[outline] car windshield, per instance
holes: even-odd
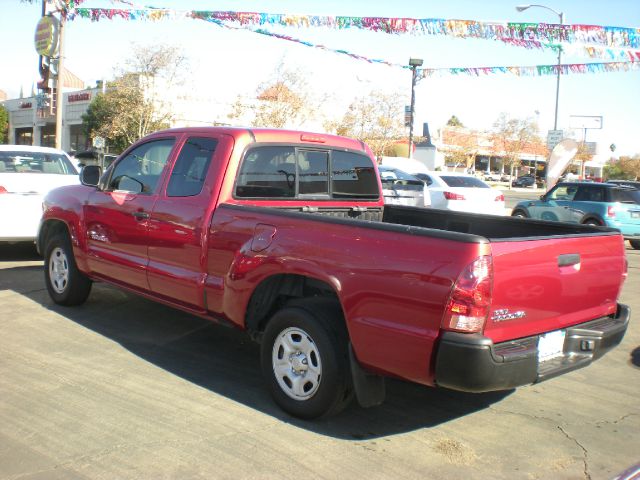
[[[28,151],[0,151],[0,173],[4,172],[19,173],[41,173],[48,174],[77,175],[78,172],[66,156],[56,153]]]
[[[450,187],[475,188],[491,188],[491,187],[479,179],[475,177],[469,176],[450,176],[444,175],[439,177]]]

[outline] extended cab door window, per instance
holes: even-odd
[[[200,138],[194,137],[188,139],[182,148],[171,174],[167,188],[167,197],[180,197],[195,196],[199,194],[202,190],[208,169],[215,150],[218,144],[218,140],[210,138]]]
[[[175,142],[174,138],[151,141],[139,146],[130,152],[116,164],[110,178],[107,190],[116,190],[148,195],[154,193]]]

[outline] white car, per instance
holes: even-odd
[[[474,176],[460,173],[436,172],[415,174],[427,184],[431,198],[431,204],[433,208],[475,213],[481,213],[497,215],[506,215],[504,196],[501,191],[491,187],[483,181]]]
[[[420,179],[397,168],[387,166],[379,165],[378,168],[380,174],[382,186],[382,191],[385,204],[390,204],[423,207],[427,207],[431,205],[429,192],[423,180]]]
[[[35,240],[42,212],[42,202],[44,197],[48,192],[56,187],[80,183],[78,172],[69,157],[65,152],[53,148],[21,145],[0,145],[0,242],[10,242],[31,241]]]

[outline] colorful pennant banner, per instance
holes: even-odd
[[[199,11],[183,11],[150,7],[125,9],[78,8],[85,0],[68,0],[65,14],[67,19],[84,18],[92,21],[120,19],[157,21],[175,19],[199,19],[230,29],[245,29],[256,33],[347,56],[359,60],[402,68],[411,68],[406,65],[370,58],[340,49],[334,49],[270,31],[259,27],[276,25],[300,28],[319,27],[338,29],[355,28],[392,34],[447,35],[462,38],[478,38],[496,40],[511,45],[531,49],[560,49],[567,53],[617,61],[606,62],[556,65],[419,69],[421,77],[449,75],[465,75],[476,76],[505,73],[521,76],[557,75],[558,69],[562,75],[627,71],[640,69],[640,50],[635,50],[640,44],[640,29],[600,26],[518,23],[481,22],[466,20],[422,19],[374,17],[344,17],[291,15],[245,12]],[[114,0],[134,7],[132,2],[125,0]]]
[[[70,2],[66,15],[69,21],[79,17],[98,21],[102,19],[150,20],[155,21],[166,19],[191,18],[255,27],[280,26],[301,28],[316,27],[335,29],[359,29],[390,34],[433,35],[442,35],[463,38],[476,38],[517,42],[560,43],[594,45],[610,47],[640,48],[640,29],[608,26],[547,24],[543,23],[484,22],[469,20],[372,17],[327,16],[276,14],[251,12],[197,11],[182,11],[166,9],[110,9],[77,7],[79,0]]]
[[[556,65],[523,66],[493,67],[455,68],[422,69],[418,71],[422,78],[447,75],[459,75],[480,76],[494,74],[509,74],[526,77],[533,76],[556,75],[559,68],[561,74],[565,75],[570,74],[578,74],[612,72],[624,72],[634,70],[640,70],[640,62],[604,62],[602,63],[570,64]]]

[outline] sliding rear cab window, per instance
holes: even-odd
[[[254,147],[246,152],[236,181],[235,196],[239,198],[298,199],[306,198],[323,199],[342,199],[377,200],[379,196],[375,167],[368,155],[347,151],[300,148],[288,145],[284,146],[269,146]]]

